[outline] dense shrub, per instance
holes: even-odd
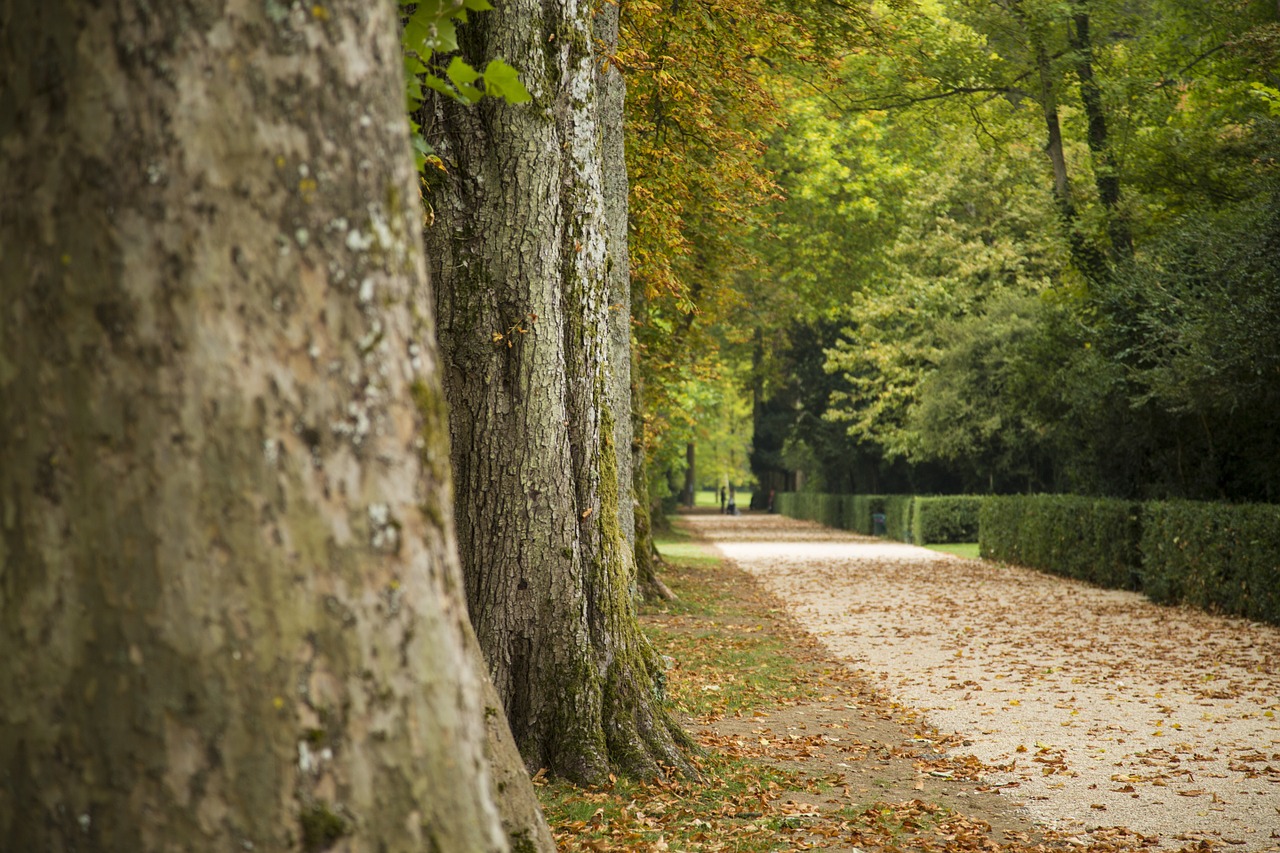
[[[977,541],[979,528],[979,513],[983,498],[979,496],[929,496],[916,497],[912,505],[910,528],[911,532],[910,541],[920,545],[938,543],[964,543]]]
[[[823,494],[819,496],[817,517],[813,519],[828,527],[840,528],[842,520],[842,507],[846,496],[837,494]]]
[[[1156,601],[1189,605],[1280,624],[1280,506],[1256,504],[1237,505],[1189,501],[1140,503],[1069,495],[916,497],[905,495],[834,495],[810,493],[777,494],[776,507],[782,514],[871,535],[873,514],[884,513],[886,537],[919,544],[973,540],[975,505],[981,557],[1026,566],[1112,588],[1141,589]]]
[[[1149,503],[1143,506],[1142,569],[1145,590],[1155,601],[1186,604],[1280,624],[1280,506],[1258,504],[1237,505],[1203,502],[1178,501]]]
[[[983,500],[980,512],[980,553],[982,557],[1023,565],[1109,587],[1135,589],[1140,585],[1140,505],[1125,501],[1066,495],[989,496]]]

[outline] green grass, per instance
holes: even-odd
[[[694,507],[715,508],[720,508],[719,494],[718,490],[697,490],[695,494]],[[751,491],[739,489],[735,493],[735,502],[739,510],[744,510],[749,507],[753,495]]]
[[[932,544],[924,546],[931,550],[952,554],[969,559],[978,559],[979,555],[979,543]]]
[[[705,568],[717,565],[720,559],[710,545],[693,540],[679,531],[674,530],[654,535],[654,544],[664,561],[694,567]]]
[[[693,540],[677,529],[655,537],[655,544],[668,565],[662,576],[677,596],[676,600],[642,607],[641,613],[652,617],[645,629],[656,649],[680,663],[669,675],[667,694],[673,710],[698,718],[744,713],[788,701],[813,698],[831,690],[831,663],[807,656],[798,660],[796,638],[784,627],[774,603],[753,587],[743,585],[740,574],[725,567],[718,553],[707,543]]]

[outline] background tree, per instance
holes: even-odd
[[[746,425],[720,411],[727,400],[749,392],[752,327],[739,321],[745,286],[760,265],[761,254],[755,236],[766,226],[766,205],[777,196],[776,169],[764,160],[767,141],[782,119],[789,88],[812,87],[811,78],[821,78],[853,40],[864,38],[865,11],[860,4],[763,0],[647,2],[624,3],[617,63],[625,70],[630,90],[627,106],[627,154],[631,185],[631,244],[634,317],[643,430],[637,430],[647,461],[650,505],[656,509],[683,473],[686,446],[709,440],[726,446],[746,437]]]
[[[1272,450],[1243,409],[1246,396],[1268,412],[1269,398],[1201,335],[1208,331],[1243,345],[1243,328],[1260,337],[1236,353],[1268,370],[1271,355],[1255,341],[1267,340],[1276,267],[1259,241],[1272,228],[1260,213],[1274,193],[1276,90],[1274,3],[1246,2],[1220,8],[1169,0],[1130,3],[955,0],[927,7],[906,4],[882,11],[880,44],[845,59],[840,88],[787,103],[792,116],[772,150],[795,151],[804,167],[782,181],[784,192],[764,283],[787,280],[813,294],[767,319],[762,341],[796,321],[819,329],[804,313],[836,293],[846,326],[827,353],[827,368],[837,374],[823,416],[848,425],[852,437],[913,468],[935,465],[974,488],[1054,488],[1113,495],[1273,498]],[[763,406],[782,419],[771,432],[800,434],[800,411],[770,404]],[[765,370],[765,395],[786,388]],[[801,128],[830,126],[810,140]],[[1249,305],[1248,323],[1235,305]]]
[[[485,754],[486,699],[454,552],[443,406],[422,255],[393,5],[338,0],[316,7],[257,5],[215,16],[203,4],[0,5],[3,152],[0,209],[0,506],[0,680],[0,845],[8,850],[325,849],[507,850],[509,835],[545,850],[552,846],[513,748],[496,776]],[[523,800],[528,824],[501,826],[493,782],[505,800]]]

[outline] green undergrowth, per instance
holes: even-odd
[[[935,544],[924,546],[931,550],[951,554],[968,559],[979,559],[979,545],[976,541],[971,543]]]

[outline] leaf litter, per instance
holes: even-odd
[[[978,791],[995,792],[1062,838],[1166,849],[1184,846],[1252,851],[1280,850],[1280,628],[1190,610],[1160,607],[1135,594],[1102,589],[1020,568],[965,559],[777,517],[685,516],[687,526],[717,544],[718,549],[785,603],[803,629],[820,639],[826,656],[839,660],[895,703],[941,729],[963,733],[964,749],[948,744],[948,760],[967,763]]]
[[[585,790],[535,777],[559,847],[566,851],[754,851],[758,850],[895,851],[1053,851],[1210,850],[1235,840],[1211,833],[1145,834],[1107,820],[1110,806],[1095,795],[1089,824],[1038,820],[1022,801],[1008,797],[1029,778],[1071,777],[1065,750],[1037,740],[993,761],[978,757],[972,736],[933,729],[931,717],[893,691],[894,675],[852,668],[794,618],[779,598],[733,564],[719,562],[691,541],[666,548],[679,554],[664,577],[681,599],[643,614],[646,632],[668,661],[667,694],[700,746],[697,780],[675,776],[647,783],[615,779],[601,789]],[[1167,756],[1149,752],[1149,773],[1109,787],[1122,795],[1138,791],[1134,785],[1170,776]],[[799,532],[770,518],[768,532],[783,542],[830,540],[835,532],[812,526]],[[968,677],[955,683],[968,697],[992,689]],[[762,538],[758,516],[746,535]],[[1243,763],[1264,775],[1263,760]]]

